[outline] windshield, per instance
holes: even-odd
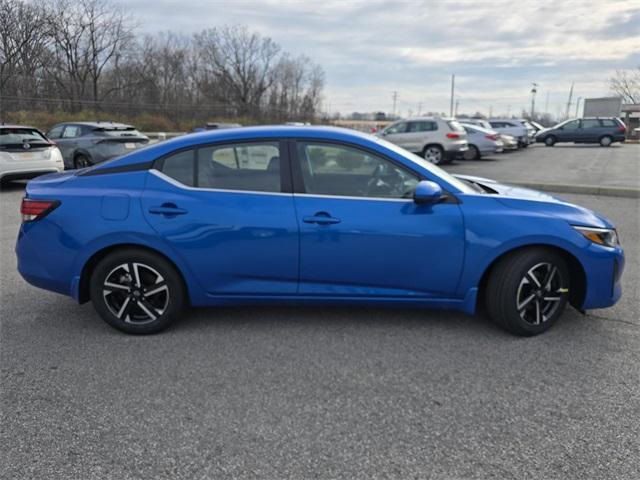
[[[397,154],[417,164],[431,173],[449,183],[463,193],[477,193],[476,189],[471,187],[468,183],[461,181],[444,170],[438,167],[418,156],[392,143],[378,137],[374,137],[378,143]]]
[[[11,145],[21,145],[25,143],[33,144],[34,143],[38,143],[49,144],[49,142],[37,129],[13,128],[0,128],[0,145],[4,146]]]

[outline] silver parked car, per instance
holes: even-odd
[[[55,125],[46,135],[58,145],[62,154],[66,168],[84,168],[110,159],[147,145],[149,141],[148,137],[142,134],[130,125],[110,122],[69,122]]]
[[[467,160],[474,160],[479,159],[483,156],[503,152],[503,143],[498,132],[490,130],[474,125],[466,124],[462,124],[467,133],[467,138],[469,147],[463,158]]]
[[[532,142],[529,136],[529,130],[522,120],[516,119],[505,119],[493,118],[488,120],[492,129],[498,132],[514,136],[518,141],[519,147],[526,147]]]
[[[421,155],[428,161],[435,164],[449,163],[457,157],[462,157],[468,149],[467,136],[465,129],[456,120],[449,118],[427,117],[418,117],[398,121],[390,125],[377,135],[411,152]]]

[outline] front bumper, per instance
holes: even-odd
[[[612,248],[591,244],[585,250],[585,258],[581,259],[585,271],[586,283],[586,289],[584,299],[581,308],[585,310],[610,307],[616,303],[620,298],[622,293],[621,282],[621,278],[624,270],[625,262],[624,252],[621,247]]]

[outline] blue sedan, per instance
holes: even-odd
[[[612,306],[621,296],[620,279],[625,260],[613,224],[594,212],[538,192],[471,177],[455,177],[389,142],[362,133],[326,127],[245,127],[196,133],[148,147],[86,169],[43,176],[29,182],[21,208],[23,219],[16,247],[19,273],[32,285],[90,302],[105,321],[121,331],[141,334],[159,332],[179,317],[184,306],[285,303],[386,305],[456,309],[472,314],[482,306],[493,320],[515,334],[532,335],[545,331],[557,321],[568,303],[581,310]]]

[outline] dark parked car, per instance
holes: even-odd
[[[147,145],[149,141],[147,137],[136,130],[134,126],[118,123],[97,121],[99,122],[75,122],[61,123],[54,126],[46,135],[58,145],[62,154],[66,168],[84,168],[113,158]]]
[[[625,125],[619,118],[611,117],[604,118],[594,117],[575,119],[568,120],[548,129],[540,131],[535,137],[537,142],[543,143],[547,146],[552,146],[557,143],[562,142],[585,143],[598,143],[602,146],[608,147],[615,142],[624,142],[626,129]]]

